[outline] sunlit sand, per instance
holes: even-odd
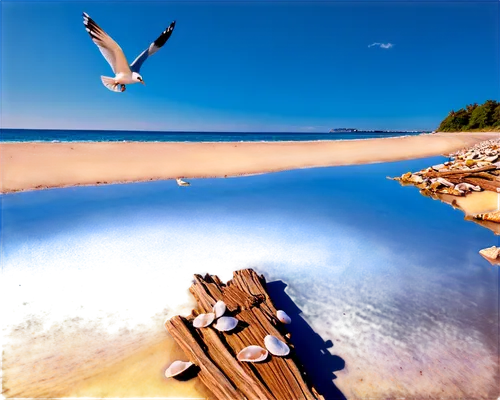
[[[339,141],[304,142],[228,143],[147,143],[143,142],[71,143],[4,143],[0,145],[2,178],[1,192],[5,192],[56,187],[170,179],[181,177],[192,178],[238,176],[302,168],[387,162],[445,154],[493,137],[497,137],[498,133],[443,133],[391,138]]]
[[[115,335],[110,335],[100,329],[87,329],[75,321],[67,321],[45,332],[39,332],[35,325],[14,331],[11,344],[4,346],[3,363],[3,388],[5,397],[169,397],[208,398],[210,394],[197,378],[185,382],[164,378],[164,372],[170,363],[177,359],[186,360],[185,355],[160,324],[147,330],[129,331],[125,330]]]

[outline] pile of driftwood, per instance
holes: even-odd
[[[201,381],[213,394],[218,399],[236,400],[241,399],[323,399],[311,385],[303,369],[295,355],[294,350],[284,324],[279,320],[277,312],[265,288],[266,283],[264,278],[251,269],[246,269],[235,272],[231,281],[224,285],[217,276],[205,276],[195,275],[195,280],[190,289],[198,304],[198,310],[193,312],[189,317],[175,316],[165,323],[166,329],[183,350],[189,361],[186,365],[194,364],[199,370],[198,375]],[[287,345],[291,351],[284,357],[267,357],[261,362],[243,362],[237,357],[241,351],[249,346],[261,345],[270,334]],[[238,320],[237,328],[229,332],[222,332],[212,326],[196,328],[195,318],[202,313],[206,315],[214,312],[214,305],[225,303],[225,314]]]
[[[471,148],[464,149],[449,155],[449,161],[425,169],[417,172],[407,172],[400,177],[390,178],[398,181],[404,185],[415,185],[423,195],[440,199],[455,206],[457,201],[453,200],[453,196],[465,196],[471,192],[490,191],[500,194],[500,139],[482,142]],[[491,230],[496,234],[500,234],[500,210],[496,211],[465,216],[466,220],[472,220]],[[480,254],[492,264],[500,264],[500,249],[495,246],[481,250]]]
[[[434,193],[447,194],[455,196],[463,196],[472,191],[481,191],[486,190],[500,193],[500,139],[482,142],[471,148],[461,150],[448,156],[450,160],[442,164],[435,165],[424,170],[413,173],[409,172],[404,174],[400,177],[394,178],[404,184],[411,184],[420,188],[423,194],[428,195]]]
[[[398,181],[402,184],[410,184],[418,187],[423,195],[434,197],[438,195],[464,196],[471,192],[490,191],[500,194],[500,139],[482,142],[475,146],[449,155],[450,161],[416,172],[407,172],[400,177],[390,178]],[[500,211],[478,214],[468,218],[496,223],[500,223]]]

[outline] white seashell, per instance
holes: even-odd
[[[244,362],[257,362],[264,361],[268,356],[268,351],[260,346],[254,345],[250,345],[240,351],[237,355],[237,360]]]
[[[500,256],[500,248],[495,247],[497,246],[491,246],[493,247],[483,249],[478,252],[485,257],[495,260]]]
[[[432,166],[432,170],[433,169],[437,171],[439,171],[439,170],[444,168],[446,166],[443,164],[439,164]]]
[[[238,322],[238,319],[231,317],[223,317],[225,316],[218,318],[217,322],[214,327],[218,330],[221,331],[229,331],[233,329],[237,326]]]
[[[477,191],[481,191],[481,187],[479,186],[474,185],[467,183],[464,182],[457,184],[455,187],[456,190],[463,191],[468,191],[472,190]]]
[[[278,310],[277,313],[277,317],[279,321],[285,324],[289,324],[291,323],[291,319],[284,311],[280,310]]]
[[[264,340],[265,345],[267,349],[268,349],[270,353],[276,356],[285,356],[289,354],[290,350],[288,346],[283,342],[276,337],[271,335],[267,335]]]
[[[190,186],[190,183],[182,180],[183,179],[177,178],[176,180],[178,185],[181,186]]]
[[[213,322],[215,318],[215,314],[213,313],[208,313],[206,314],[199,314],[193,321],[193,326],[196,328],[203,328],[208,326]]]
[[[165,373],[165,377],[170,378],[178,375],[185,371],[193,365],[193,363],[191,362],[186,362],[178,360],[176,361],[175,361],[166,369]]]
[[[436,181],[440,183],[445,186],[447,186],[453,188],[454,188],[455,185],[447,180],[441,177],[437,177],[439,178],[436,178]]]
[[[225,313],[226,309],[226,304],[221,300],[220,300],[214,305],[213,310],[216,319],[220,317]]]

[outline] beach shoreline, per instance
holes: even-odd
[[[0,193],[5,193],[41,189],[78,186],[140,182],[181,178],[220,178],[251,175],[296,169],[399,161],[434,156],[451,152],[497,136],[499,132],[465,132],[461,133],[439,133],[387,138],[305,142],[214,142],[210,143],[162,142],[80,142],[48,143],[42,142],[0,143],[0,163],[2,174]]]

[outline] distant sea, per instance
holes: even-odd
[[[14,129],[0,129],[0,142],[120,142],[124,141],[129,142],[258,142],[340,140],[359,139],[416,135],[423,132],[412,133],[402,132],[380,133],[366,132],[344,133],[250,133],[228,132],[174,132],[140,131],[60,130],[36,130]]]

